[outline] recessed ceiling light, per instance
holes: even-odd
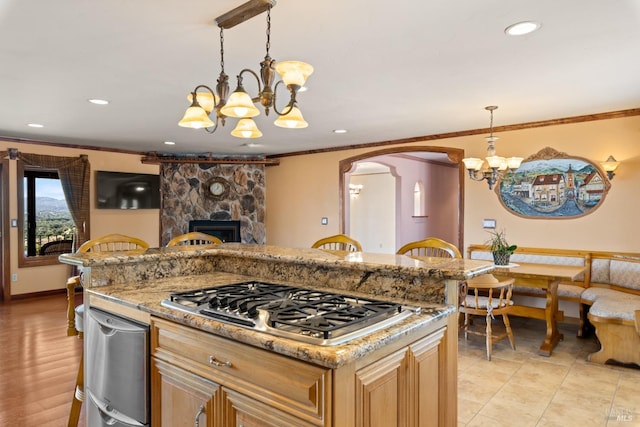
[[[171,141],[164,141],[164,144],[167,145],[175,145],[175,142]]]
[[[250,148],[261,147],[263,146],[263,144],[255,143],[250,143],[252,142],[243,144],[242,145]]]
[[[93,104],[100,105],[105,105],[109,104],[109,102],[108,100],[100,99],[90,99],[87,101]]]
[[[505,34],[515,36],[528,34],[533,32],[541,28],[542,24],[538,22],[532,21],[522,21],[509,26],[504,30]]]
[[[332,131],[337,134],[342,134],[347,133],[347,130],[345,129],[336,129]]]
[[[30,123],[26,125],[33,128],[43,128],[44,126],[45,125],[34,123]]]

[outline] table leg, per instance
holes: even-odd
[[[546,333],[545,339],[540,348],[539,353],[544,356],[550,356],[554,347],[555,347],[559,340],[563,339],[563,335],[559,331],[557,321],[558,304],[557,291],[559,280],[553,280],[549,282],[546,291],[546,303],[545,307]]]

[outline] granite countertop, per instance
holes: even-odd
[[[207,256],[228,256],[243,257],[247,259],[278,260],[314,266],[331,265],[354,269],[369,270],[383,269],[387,270],[406,271],[420,269],[427,270],[432,274],[448,279],[464,280],[474,276],[492,271],[494,267],[492,263],[486,261],[455,258],[421,257],[417,259],[403,255],[360,252],[345,253],[341,252],[330,252],[318,249],[306,248],[291,248],[269,245],[233,243],[226,243],[217,245],[204,245],[196,248],[190,247],[166,247],[122,252],[61,254],[59,259],[62,263],[85,267],[131,263],[152,262],[171,259]]]
[[[444,326],[448,316],[455,312],[455,307],[426,303],[418,304],[422,309],[421,314],[413,315],[381,331],[336,346],[320,346],[301,342],[264,333],[185,313],[161,306],[161,301],[171,293],[251,280],[254,278],[235,274],[216,272],[211,274],[174,277],[144,282],[109,285],[85,290],[93,298],[101,298],[146,312],[158,317],[220,336],[326,367],[335,368],[346,364],[418,330],[432,326],[437,327]],[[280,281],[271,281],[275,283],[302,285],[298,283],[287,283]],[[394,301],[416,306],[416,302]]]

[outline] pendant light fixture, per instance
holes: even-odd
[[[226,117],[241,118],[231,135],[243,138],[255,138],[263,135],[251,118],[261,114],[255,104],[260,102],[267,116],[272,109],[279,117],[274,123],[276,126],[293,129],[304,128],[308,126],[296,104],[296,96],[314,70],[311,65],[297,61],[285,61],[278,63],[269,56],[271,27],[270,10],[275,4],[275,0],[251,0],[214,20],[220,29],[220,59],[221,70],[217,83],[215,93],[208,85],[198,85],[189,95],[190,105],[179,122],[179,126],[205,130],[210,133],[215,132],[219,126],[224,126]],[[265,11],[267,12],[267,26],[266,55],[261,64],[260,75],[250,69],[243,69],[237,76],[237,86],[229,97],[228,77],[224,71],[224,31]],[[254,97],[250,96],[243,86],[243,77],[248,74],[254,76],[258,85],[258,94]],[[277,106],[277,90],[280,85],[284,85],[288,91],[289,97],[287,104],[280,111]],[[276,71],[282,79],[273,84]],[[215,122],[209,117],[215,110]]]
[[[477,181],[487,180],[490,191],[496,182],[503,177],[506,171],[512,171],[519,168],[523,160],[521,157],[515,157],[505,158],[496,155],[495,142],[499,139],[493,135],[493,112],[499,107],[495,106],[488,106],[484,108],[490,112],[490,136],[486,137],[488,145],[487,150],[487,155],[485,160],[478,158],[464,158],[463,161],[471,179]],[[485,161],[488,165],[489,169],[483,169]]]

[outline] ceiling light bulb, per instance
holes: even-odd
[[[219,102],[219,98],[215,95],[211,93],[207,92],[197,92],[196,97],[198,104],[209,114]],[[193,93],[189,93],[188,98],[189,102],[193,102]]]
[[[214,124],[208,116],[205,110],[201,107],[192,105],[185,112],[183,118],[179,121],[178,125],[182,127],[187,127],[196,129],[207,128],[213,126]]]
[[[507,160],[502,157],[498,156],[489,156],[485,158],[490,168],[494,168],[499,169],[504,165],[505,170],[506,168],[506,161]]]
[[[479,158],[464,158],[463,161],[465,165],[465,168],[471,170],[480,170],[484,162],[485,161]]]
[[[274,122],[275,125],[280,127],[292,129],[297,129],[304,128],[308,127],[308,122],[305,121],[300,110],[296,107],[292,107],[290,112],[284,115],[278,117]]]
[[[509,157],[511,158],[507,158],[507,162],[508,168],[514,170],[519,168],[521,164],[524,159],[521,157]]]
[[[284,61],[276,64],[276,69],[283,81],[287,86],[291,85],[304,86],[307,79],[313,72],[314,70],[312,66],[306,63],[298,61]]]
[[[220,110],[222,114],[228,117],[245,118],[256,117],[260,112],[255,106],[250,96],[244,91],[237,90],[232,93],[224,107]]]
[[[89,99],[88,102],[89,102],[96,105],[108,105],[109,103],[109,101],[108,100],[93,98],[95,99]]]
[[[243,138],[257,138],[263,136],[262,132],[258,129],[256,124],[253,120],[249,118],[245,118],[238,121],[236,128],[231,132],[231,135],[236,137]]]
[[[30,123],[26,125],[29,127],[36,128],[43,128],[44,126],[45,125],[34,123]]]
[[[537,22],[531,21],[524,21],[513,24],[509,26],[504,30],[507,35],[515,36],[528,34],[533,32],[541,28],[541,24]]]

